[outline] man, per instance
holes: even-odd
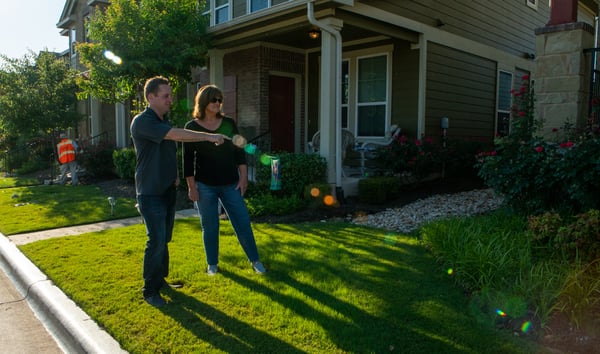
[[[58,158],[60,165],[60,170],[61,174],[59,178],[59,182],[62,186],[66,183],[67,177],[67,172],[70,171],[71,175],[71,183],[74,187],[78,184],[77,169],[76,152],[78,148],[77,144],[73,140],[69,139],[65,133],[60,134],[61,141],[57,144],[57,148]]]
[[[144,87],[144,95],[149,107],[132,119],[131,132],[136,153],[136,165],[135,180],[138,209],[145,223],[148,238],[146,244],[143,263],[143,277],[144,281],[143,294],[145,301],[156,307],[165,306],[166,302],[159,292],[162,286],[168,285],[165,279],[168,274],[169,258],[168,243],[171,239],[174,224],[176,189],[179,183],[176,152],[177,142],[209,141],[217,145],[223,144],[224,135],[195,132],[172,127],[167,118],[172,102],[172,91],[168,79],[158,76],[147,80]]]

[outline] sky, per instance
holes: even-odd
[[[35,53],[47,49],[51,51],[60,52],[68,49],[68,37],[60,35],[60,29],[56,27],[62,13],[66,0],[3,0],[0,12],[0,53],[10,58],[21,58],[31,50]]]

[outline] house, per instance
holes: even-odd
[[[466,0],[207,0],[203,10],[210,18],[210,33],[214,39],[207,66],[193,70],[192,97],[195,88],[207,83],[214,83],[225,89],[225,112],[236,118],[242,132],[250,139],[259,136],[266,140],[270,150],[304,152],[308,141],[319,130],[321,138],[319,153],[328,160],[328,182],[341,188],[341,128],[350,130],[358,141],[383,141],[391,124],[399,126],[409,136],[440,137],[442,117],[449,121],[448,138],[491,139],[499,132],[506,131],[510,117],[511,89],[519,87],[525,74],[536,80],[537,49],[542,35],[535,30],[546,27],[553,14],[563,14],[563,6],[576,5],[569,17],[593,29],[597,27],[598,0],[506,0],[502,1]],[[91,101],[81,105],[90,115],[85,134],[93,135],[106,131],[124,144],[129,117],[122,109]],[[105,6],[109,1],[67,0],[59,26],[76,41],[86,40],[82,21],[92,14],[95,6]],[[551,12],[550,2],[560,11]],[[77,53],[71,53],[73,64]]]

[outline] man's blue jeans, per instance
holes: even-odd
[[[234,230],[238,240],[250,262],[254,262],[259,260],[259,256],[253,232],[251,226],[248,210],[243,197],[239,189],[236,189],[237,184],[218,186],[213,186],[207,185],[197,182],[197,188],[199,193],[198,210],[203,232],[203,239],[206,255],[208,265],[218,265],[219,241],[219,199],[232,224]]]
[[[148,237],[145,248],[143,264],[143,274],[144,284],[143,293],[144,297],[152,296],[158,293],[168,275],[169,269],[169,257],[168,244],[171,240],[174,223],[176,194],[176,188],[173,186],[166,191],[163,195],[143,195],[137,196],[139,210],[144,220]]]

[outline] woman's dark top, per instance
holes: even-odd
[[[232,140],[225,139],[224,143],[217,146],[213,143],[204,141],[200,142],[187,142],[183,144],[183,169],[185,177],[194,176],[195,180],[207,185],[213,186],[234,184],[238,182],[239,178],[238,166],[247,164],[245,150],[234,145]],[[214,133],[220,133],[230,138],[239,133],[234,120],[228,117],[223,117],[220,126],[214,131],[206,129],[193,120],[186,123],[185,129],[203,132]]]

